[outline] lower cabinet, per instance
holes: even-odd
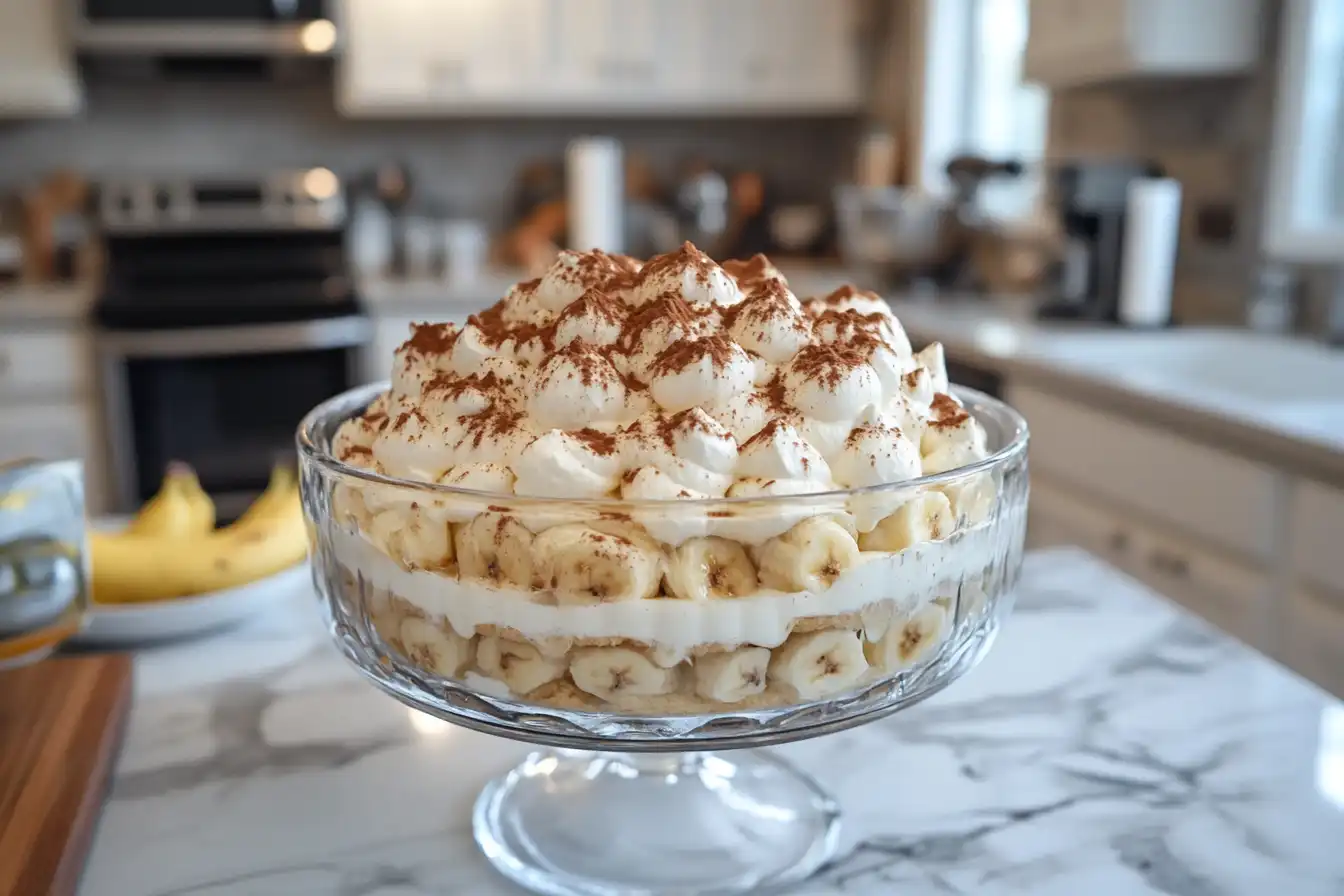
[[[1344,594],[1329,594],[1322,590],[1307,588],[1296,588],[1288,596],[1284,629],[1284,656],[1296,671],[1338,697],[1344,698]]]
[[[1270,578],[1253,566],[1195,544],[1127,514],[1075,489],[1033,472],[1027,543],[1034,548],[1074,544],[1101,558],[1251,646],[1268,651],[1270,596]]]
[[[0,461],[27,458],[47,460],[78,459],[85,461],[86,506],[92,514],[105,510],[104,463],[99,443],[95,409],[91,404],[83,402],[63,403],[0,403]]]

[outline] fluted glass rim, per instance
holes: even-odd
[[[596,514],[640,511],[708,512],[725,507],[761,509],[830,503],[866,496],[879,496],[906,491],[914,492],[956,485],[1016,464],[1026,454],[1030,434],[1026,419],[1008,404],[980,391],[952,384],[950,391],[985,428],[988,434],[1001,434],[1002,445],[986,457],[974,463],[940,473],[858,488],[787,494],[675,499],[580,498],[493,492],[391,476],[344,463],[319,442],[318,432],[327,427],[334,436],[336,426],[360,412],[390,385],[386,380],[350,389],[316,405],[302,420],[296,432],[296,444],[299,455],[332,476],[360,480],[370,485],[495,504],[589,510]]]

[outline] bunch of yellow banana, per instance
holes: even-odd
[[[177,464],[169,468],[159,492],[147,503],[123,531],[89,533],[94,603],[126,603],[164,600],[235,587],[272,575],[303,560],[308,540],[296,479],[289,467],[276,467],[266,490],[235,523],[215,530],[215,508],[190,469]]]

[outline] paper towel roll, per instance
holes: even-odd
[[[572,140],[566,152],[568,247],[582,251],[598,248],[608,252],[623,252],[623,208],[624,174],[621,144],[614,139],[592,137]]]
[[[1170,321],[1174,270],[1180,227],[1181,187],[1178,181],[1166,178],[1134,179],[1128,186],[1118,314],[1120,323],[1131,326],[1162,326]]]

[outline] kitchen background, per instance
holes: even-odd
[[[152,0],[0,1],[0,455],[84,456],[94,511],[132,509],[154,491],[163,462],[185,455],[228,515],[261,488],[298,415],[321,396],[378,376],[410,320],[465,318],[568,237],[602,231],[614,195],[624,222],[618,241],[634,252],[674,246],[684,236],[725,256],[769,249],[801,292],[825,291],[848,279],[883,289],[916,341],[943,341],[957,380],[1008,396],[1033,425],[1033,540],[1079,543],[1337,692],[1344,692],[1344,566],[1327,533],[1344,531],[1344,214],[1316,215],[1316,199],[1344,180],[1327,170],[1337,157],[1344,9],[1327,0],[301,0],[303,22],[280,28],[265,3],[211,0],[243,20],[231,31],[196,32],[184,13]],[[1153,238],[1140,308],[1121,252],[1122,225]],[[1150,204],[1128,213],[1130,186],[1155,183]],[[191,294],[191,321],[163,296]],[[237,208],[280,189],[275,208]],[[1038,320],[1038,307],[1092,324]],[[1310,190],[1299,169],[1336,178]],[[1175,245],[1174,273],[1163,275],[1163,252]],[[1163,223],[1178,214],[1174,239],[1159,239]]]

